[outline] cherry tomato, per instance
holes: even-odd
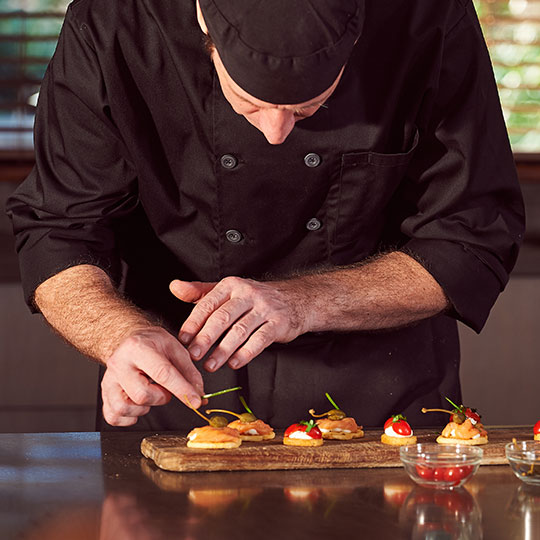
[[[476,422],[480,422],[481,418],[479,414],[473,411],[470,408],[466,408],[465,413],[466,417],[467,417],[475,421]]]
[[[433,479],[433,473],[434,469],[433,468],[426,465],[418,464],[416,466],[416,471],[419,477],[420,477],[425,480],[429,480]]]
[[[533,431],[533,432],[535,435],[540,434],[540,419],[535,425]]]
[[[308,426],[305,424],[297,423],[293,424],[287,428],[284,434],[286,436],[288,436],[294,432],[306,432]],[[311,438],[316,439],[322,439],[322,434],[320,430],[317,426],[313,426],[307,433]]]
[[[433,468],[433,480],[438,481],[444,481],[445,479],[446,468],[444,467]]]
[[[410,426],[407,422],[405,417],[401,415],[394,415],[387,420],[384,425],[385,431],[389,427],[391,427],[395,433],[405,436],[409,436],[412,434],[412,430]]]
[[[472,471],[472,466],[457,466],[455,467],[449,467],[445,469],[444,476],[444,480],[448,482],[452,482],[454,485],[458,485],[463,479],[468,477]]]
[[[451,485],[458,485],[463,477],[460,467],[448,467],[444,472],[444,480],[453,484]]]

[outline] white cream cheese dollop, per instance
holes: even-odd
[[[303,431],[295,431],[289,435],[287,436],[292,439],[296,439],[311,440],[312,438],[310,435]]]
[[[351,430],[339,428],[334,428],[330,429],[320,428],[321,433],[336,432],[351,433]]]
[[[385,434],[390,437],[401,438],[405,438],[413,436],[413,433],[411,428],[411,433],[408,435],[402,435],[395,432],[392,425],[391,425],[385,429]]]

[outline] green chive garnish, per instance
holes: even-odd
[[[222,390],[217,392],[206,394],[202,396],[202,399],[206,399],[220,395],[230,392],[238,390],[240,390],[243,388],[240,386],[236,387]]]
[[[248,406],[243,396],[239,396],[239,398],[242,404],[248,413],[253,414],[253,413]]]
[[[329,394],[330,393],[325,393],[325,394],[327,398],[334,407],[335,409],[340,410],[339,408],[333,400]]]
[[[454,403],[447,397],[445,395],[445,399],[453,406],[459,411],[461,411],[461,407],[458,406]]]

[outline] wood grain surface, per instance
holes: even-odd
[[[281,432],[277,434],[275,440],[258,443],[243,442],[239,448],[214,450],[187,448],[187,438],[179,434],[156,435],[144,438],[141,443],[141,452],[163,470],[185,472],[205,471],[280,470],[342,468],[400,467],[399,448],[385,445],[380,442],[381,432],[367,430],[364,438],[347,441],[325,441],[322,447],[293,447],[283,445]],[[482,464],[488,465],[507,464],[503,447],[514,438],[521,440],[532,440],[532,428],[517,428],[489,428],[489,442],[482,446],[484,453]],[[415,430],[419,443],[433,443],[441,430]]]

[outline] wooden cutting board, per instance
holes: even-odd
[[[243,442],[240,447],[233,449],[219,449],[215,450],[188,448],[186,444],[187,440],[186,436],[170,434],[145,437],[141,443],[141,451],[144,456],[154,461],[157,466],[164,470],[186,472],[207,471],[269,470],[348,468],[400,467],[399,448],[385,445],[380,442],[380,431],[367,430],[364,438],[347,441],[325,441],[321,447],[294,447],[282,445],[282,434],[277,434],[274,440],[257,443]],[[484,453],[482,464],[488,465],[507,464],[503,447],[514,438],[521,440],[532,440],[532,428],[514,427],[516,428],[488,428],[489,442],[482,446]],[[434,442],[441,430],[414,430],[419,443]]]

